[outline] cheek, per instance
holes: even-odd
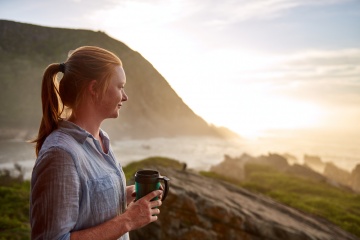
[[[106,92],[104,98],[105,98],[107,103],[112,103],[116,102],[116,103],[120,101],[121,97],[121,93],[119,91],[113,90],[114,91],[110,91]]]
[[[106,93],[103,97],[100,103],[101,107],[104,108],[109,108],[113,106],[116,101],[116,100],[115,96],[108,93]]]

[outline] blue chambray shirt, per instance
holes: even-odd
[[[107,153],[104,153],[99,142],[88,132],[76,125],[68,121],[61,121],[58,129],[51,133],[46,139],[40,151],[33,170],[31,182],[30,212],[31,234],[31,239],[70,239],[70,232],[86,229],[100,224],[124,212],[126,208],[126,180],[121,165],[117,162],[111,149],[109,139],[106,133],[101,130],[100,134]],[[118,239],[129,240],[128,233]]]

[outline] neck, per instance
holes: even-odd
[[[99,131],[100,133],[100,126],[102,122],[102,120],[95,118],[96,114],[93,114],[92,111],[76,111],[75,113],[73,112],[69,118],[69,121],[74,123],[80,127],[87,131],[91,134],[97,139],[100,140]]]

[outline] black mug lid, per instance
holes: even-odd
[[[135,181],[138,182],[144,182],[142,183],[151,182],[157,182],[160,175],[158,171],[154,170],[140,170],[136,172],[135,177]]]

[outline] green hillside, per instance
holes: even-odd
[[[127,78],[127,84],[126,89],[129,99],[122,110],[119,119],[106,121],[104,129],[109,132],[112,138],[147,137],[155,137],[189,135],[223,136],[229,134],[228,132],[208,125],[205,121],[194,113],[181,99],[157,70],[145,59],[138,52],[134,51],[121,42],[110,37],[103,32],[97,32],[86,30],[66,29],[45,27],[8,21],[0,19],[0,128],[4,133],[8,132],[12,133],[17,130],[29,130],[33,134],[38,127],[41,115],[40,94],[41,76],[47,65],[54,62],[62,62],[66,60],[68,51],[84,45],[93,45],[105,48],[112,51],[122,59]]]

